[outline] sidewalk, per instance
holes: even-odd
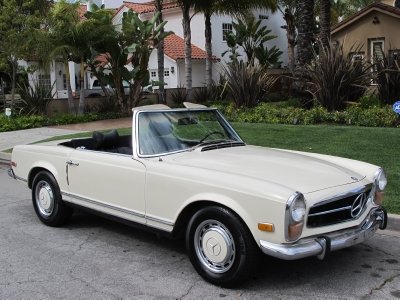
[[[81,132],[91,132],[97,130],[103,130],[121,128],[127,128],[131,127],[132,117],[127,117],[127,118],[104,120],[78,124],[74,124],[31,129],[16,131],[0,133],[0,163],[9,164],[11,159],[11,153],[5,153],[1,151],[12,148],[17,145],[22,144],[27,144],[52,137]],[[400,216],[390,214],[388,220],[388,225],[387,230],[377,232],[381,234],[400,237]]]
[[[45,127],[0,133],[0,162],[7,163],[8,165],[11,158],[11,154],[2,152],[3,151],[12,148],[17,145],[31,143],[56,136],[71,134],[82,132],[91,132],[97,130],[102,130],[131,127],[132,117],[127,117],[127,118],[104,120],[85,123]]]

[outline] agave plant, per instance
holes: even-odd
[[[32,86],[28,84],[18,85],[18,91],[21,97],[22,106],[22,110],[26,112],[27,115],[35,114],[38,115],[45,115],[49,106],[52,101],[52,90],[55,84],[55,81],[51,87],[45,85],[40,81],[34,81]]]
[[[234,64],[229,64],[225,67],[223,67],[225,79],[228,81],[226,88],[228,95],[235,103],[236,107],[246,106],[250,108],[256,106],[261,100],[265,98],[278,78],[277,74],[273,74],[267,69],[260,65],[248,65],[242,61]]]
[[[393,52],[390,48],[386,54],[383,50],[381,57],[375,57],[376,62],[376,69],[378,73],[376,77],[376,81],[377,85],[378,95],[382,103],[391,105],[395,102],[400,100],[400,56],[393,56],[394,50]]]
[[[353,45],[348,52],[344,51],[343,43],[338,45],[325,48],[321,48],[322,54],[314,52],[314,58],[311,64],[306,66],[307,70],[312,77],[314,88],[312,92],[319,103],[324,107],[330,111],[345,109],[346,102],[350,102],[362,96],[370,85],[373,74],[373,69],[369,60],[355,60],[351,53],[356,53],[360,52],[361,46],[357,46]]]

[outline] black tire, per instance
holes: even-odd
[[[60,226],[68,222],[73,212],[73,209],[67,206],[62,199],[59,187],[53,175],[46,171],[40,171],[34,178],[32,186],[32,198],[33,206],[37,215],[41,222],[49,226],[56,227]]]
[[[201,209],[193,215],[189,223],[186,233],[186,246],[190,260],[194,268],[204,279],[213,284],[225,287],[231,287],[244,282],[255,272],[260,256],[260,251],[251,233],[243,221],[233,212],[227,208],[216,206],[210,206]]]

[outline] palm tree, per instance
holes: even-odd
[[[306,69],[306,65],[311,62],[312,54],[312,46],[314,15],[314,0],[303,0],[297,2],[297,10],[299,19],[298,26],[297,51],[296,64],[294,71],[294,75],[295,79],[292,87],[294,92],[299,97],[307,98],[307,84],[311,79],[311,78]]]
[[[158,79],[159,81],[164,82],[164,40],[161,40],[158,45],[157,50],[158,72]],[[159,16],[157,20],[157,25],[161,24],[163,21],[162,10],[163,0],[154,0],[154,3],[156,8],[156,12],[158,12]],[[165,102],[165,92],[164,85],[161,85],[159,88],[158,102],[162,104],[166,103]],[[164,28],[163,27],[160,31],[160,35],[164,32]]]
[[[331,15],[331,0],[319,0],[320,4],[320,30],[319,35],[321,43],[321,46],[326,49],[328,49],[330,45],[329,40],[330,42],[330,37]],[[321,51],[322,54],[325,51]]]
[[[75,114],[76,113],[70,81],[69,61],[73,61],[74,57],[79,57],[80,55],[79,51],[71,45],[73,44],[73,37],[72,30],[79,22],[78,8],[80,7],[80,2],[78,1],[70,3],[65,0],[61,0],[56,2],[49,12],[48,17],[49,30],[44,31],[39,29],[36,33],[37,48],[37,52],[40,57],[40,66],[47,68],[57,59],[61,59],[64,63],[68,96],[68,101],[70,112]]]
[[[178,0],[183,14],[182,19],[183,32],[184,36],[185,60],[185,67],[186,85],[185,83],[186,89],[186,100],[190,102],[192,99],[192,60],[191,37],[191,28],[190,24],[192,16],[190,14],[190,10],[194,5],[196,0]]]
[[[278,8],[282,14],[286,24],[284,28],[286,31],[287,40],[288,44],[288,68],[293,75],[295,66],[295,53],[294,51],[296,43],[296,26],[295,21],[297,17],[296,0],[278,0],[278,4],[279,4]]]
[[[211,93],[212,89],[212,41],[211,18],[213,14],[222,15],[231,15],[237,18],[246,16],[250,11],[252,9],[262,8],[265,9],[269,9],[274,13],[277,9],[277,4],[275,1],[267,0],[202,0],[196,0],[194,6],[196,12],[201,12],[204,14],[205,22],[205,40],[206,62],[206,84],[208,93]]]

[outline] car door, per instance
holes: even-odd
[[[71,200],[71,202],[109,214],[140,223],[145,223],[145,204],[144,191],[146,167],[141,163],[133,159],[132,156],[105,152],[77,149],[71,153],[67,166],[67,178]]]

